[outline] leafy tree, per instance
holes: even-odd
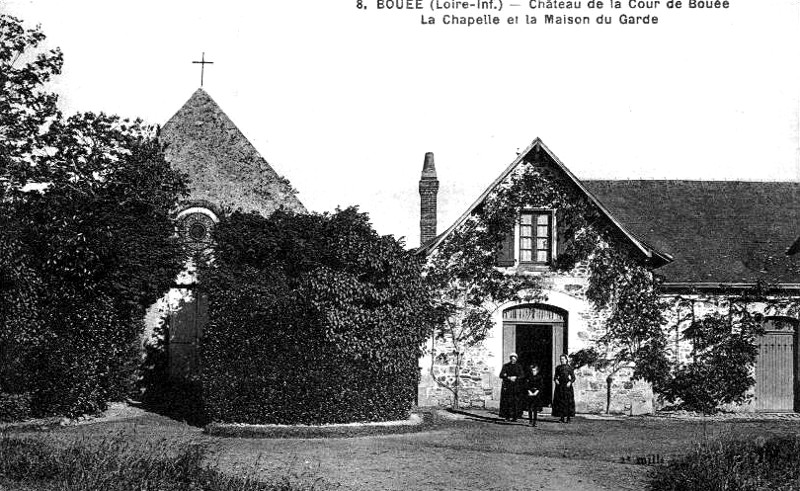
[[[693,348],[692,360],[676,368],[671,379],[665,388],[664,397],[668,402],[679,402],[684,408],[709,414],[716,412],[721,405],[733,403],[740,404],[748,401],[748,391],[755,383],[753,369],[758,352],[757,339],[763,332],[760,315],[756,315],[749,311],[747,298],[730,298],[727,313],[715,312],[693,320],[688,328],[683,331],[683,338],[691,343]]]
[[[212,261],[201,263],[198,277],[209,302],[209,323],[205,328],[201,346],[202,390],[206,413],[211,420],[256,423],[326,423],[407,418],[418,383],[418,361],[422,346],[434,325],[429,293],[416,257],[390,236],[378,236],[370,225],[367,216],[350,207],[332,214],[295,214],[283,211],[274,212],[269,218],[236,212],[223,219],[215,228],[215,248]]]
[[[63,60],[60,50],[39,51],[39,46],[46,38],[39,28],[25,29],[19,19],[0,13],[0,185],[0,197],[7,188],[19,189],[32,179],[38,181],[35,175],[37,171],[36,162],[43,157],[45,147],[49,144],[48,125],[62,116],[56,105],[58,96],[45,90],[45,85],[61,72]]]
[[[77,414],[102,408],[106,401],[124,397],[129,389],[137,363],[139,339],[144,329],[144,310],[168,289],[182,265],[182,249],[174,234],[174,226],[168,212],[176,205],[183,186],[181,179],[170,171],[155,141],[116,141],[129,146],[130,154],[115,163],[102,182],[70,180],[63,186],[56,180],[42,193],[23,193],[16,199],[4,203],[4,239],[15,239],[18,245],[16,258],[29,272],[27,279],[35,278],[35,287],[23,291],[18,280],[11,296],[28,291],[34,291],[34,309],[26,309],[24,320],[12,315],[8,320],[6,333],[13,344],[28,340],[17,355],[22,354],[26,369],[4,374],[4,381],[34,393],[34,407],[44,413]],[[110,164],[100,157],[97,168]],[[22,298],[31,305],[30,294]],[[10,326],[22,328],[25,336]],[[9,272],[13,265],[6,263]]]
[[[0,106],[10,111],[1,121],[0,158],[3,162],[0,207],[0,319],[3,323],[0,340],[0,392],[30,393],[35,414],[78,414],[103,408],[108,401],[124,397],[130,388],[138,357],[144,312],[170,285],[182,266],[182,249],[175,235],[170,213],[185,192],[184,178],[171,170],[152,131],[139,121],[124,120],[112,115],[86,113],[63,119],[55,107],[56,95],[47,93],[42,85],[61,70],[60,52],[34,53],[44,37],[39,30],[24,30],[17,19],[2,15],[0,37],[0,71],[3,87]],[[25,184],[36,184],[39,191],[27,191]]]
[[[662,392],[669,376],[670,366],[668,359],[669,351],[666,334],[663,328],[666,322],[663,314],[665,307],[659,296],[659,287],[652,273],[646,267],[631,260],[630,256],[610,247],[600,246],[593,253],[589,261],[590,278],[587,297],[598,310],[606,310],[605,331],[593,346],[572,354],[573,361],[576,366],[589,365],[607,373],[607,413],[610,409],[614,377],[621,369],[633,366],[633,380],[640,379],[651,383],[655,392]]]

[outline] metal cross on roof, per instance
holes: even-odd
[[[204,56],[204,51],[202,54],[201,61],[194,61],[191,63],[196,64],[201,64],[201,87],[203,87],[204,77],[204,70],[205,64],[213,64],[213,62],[207,61],[205,61]]]

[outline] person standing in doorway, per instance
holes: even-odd
[[[519,389],[523,382],[524,376],[524,371],[522,365],[517,363],[518,357],[516,353],[509,354],[509,362],[503,365],[502,369],[499,376],[502,380],[499,415],[506,420],[516,421],[521,412],[520,397],[520,391]]]
[[[575,405],[573,385],[576,379],[573,368],[569,365],[567,355],[563,354],[560,357],[561,364],[556,367],[555,371],[554,380],[555,386],[552,405],[552,415],[559,417],[559,422],[564,423],[566,417],[566,422],[570,423],[572,418],[575,414]]]
[[[541,396],[544,385],[544,381],[537,364],[532,363],[526,376],[525,381],[527,407],[529,414],[529,422],[530,426],[536,426],[538,413],[542,410]]]

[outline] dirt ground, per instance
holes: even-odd
[[[126,415],[123,410],[108,420],[99,419],[53,430],[53,435],[62,438],[81,436],[94,437],[122,433],[131,439],[169,439],[181,444],[199,440],[208,446],[210,462],[226,471],[253,476],[291,476],[299,482],[310,482],[316,479],[352,490],[552,490],[645,489],[650,465],[635,464],[637,460],[664,461],[684,453],[699,441],[721,435],[762,435],[766,433],[800,433],[800,420],[726,421],[686,421],[649,417],[634,417],[609,420],[578,418],[568,425],[546,418],[535,429],[526,425],[501,422],[488,413],[441,418],[415,433],[334,438],[225,438],[204,435],[200,429],[154,414],[138,410]]]

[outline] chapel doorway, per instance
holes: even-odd
[[[790,412],[800,408],[797,400],[798,368],[798,360],[797,321],[791,318],[781,317],[770,317],[764,321],[764,334],[758,341],[758,353],[755,365],[755,374],[756,382],[754,388],[753,408],[758,411],[783,412]]]
[[[511,352],[516,352],[519,357],[518,361],[526,367],[532,362],[538,364],[545,383],[543,398],[543,405],[550,406],[552,396],[554,371],[559,362],[560,355],[567,353],[567,311],[543,304],[529,304],[506,309],[503,313],[503,358],[506,363]]]
[[[189,379],[195,376],[200,370],[199,348],[204,328],[208,321],[208,298],[190,285],[180,290],[183,298],[177,309],[171,313],[167,328],[169,377],[173,379]]]

